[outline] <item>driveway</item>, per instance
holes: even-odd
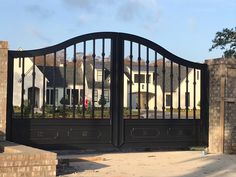
[[[173,152],[159,152],[127,153],[111,153],[103,154],[69,155],[59,155],[60,164],[58,167],[58,175],[65,177],[206,177],[236,177],[236,155],[222,155],[212,154],[204,155],[199,151],[177,151]]]

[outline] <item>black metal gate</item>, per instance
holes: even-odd
[[[178,57],[172,54],[160,46],[146,39],[131,34],[107,32],[82,35],[54,46],[36,50],[18,51],[9,51],[8,82],[8,100],[7,139],[19,143],[47,149],[120,148],[184,148],[208,144],[208,78],[207,65],[188,61]]]

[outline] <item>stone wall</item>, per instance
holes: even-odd
[[[212,153],[236,153],[236,59],[226,59],[222,58],[222,59],[207,60],[206,63],[208,64],[209,72],[209,131],[209,151]]]
[[[5,139],[6,127],[6,113],[7,89],[7,70],[8,52],[8,43],[5,41],[0,41],[0,79],[1,77],[0,86],[0,141]]]

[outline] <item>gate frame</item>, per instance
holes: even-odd
[[[110,107],[111,115],[110,121],[111,129],[111,143],[116,147],[121,147],[125,142],[125,128],[123,116],[123,83],[124,77],[122,73],[124,72],[124,41],[126,40],[141,44],[150,48],[156,51],[163,56],[174,62],[184,66],[189,66],[193,68],[201,69],[201,103],[202,105],[204,101],[204,106],[201,105],[200,117],[201,117],[200,134],[200,144],[204,145],[208,145],[209,108],[209,77],[208,68],[207,64],[202,64],[189,61],[181,58],[171,53],[162,47],[155,43],[147,39],[137,36],[131,34],[114,32],[100,32],[94,33],[87,34],[73,38],[59,44],[53,46],[35,50],[17,51],[9,50],[8,55],[8,76],[7,91],[8,89],[7,98],[7,127],[6,136],[8,140],[12,140],[12,136],[13,96],[13,85],[14,63],[14,58],[38,56],[55,52],[61,50],[70,46],[74,44],[89,40],[107,38],[111,39],[111,85],[110,90],[112,99]]]

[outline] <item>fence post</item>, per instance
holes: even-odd
[[[0,141],[3,140],[5,140],[6,128],[7,109],[7,85],[8,65],[8,42],[6,41],[0,41],[0,79],[1,77],[0,86]]]
[[[233,59],[220,58],[222,59],[207,60],[206,63],[208,64],[209,72],[209,91],[210,89],[209,96],[209,153],[236,153],[236,60],[232,58]]]

